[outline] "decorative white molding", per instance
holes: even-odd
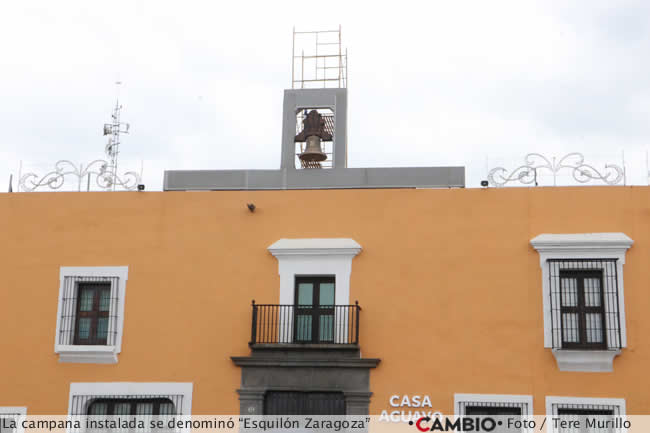
[[[619,300],[618,310],[620,321],[621,347],[627,347],[626,318],[625,313],[623,268],[626,252],[633,245],[633,240],[623,233],[583,233],[581,234],[541,234],[532,239],[530,243],[539,254],[542,273],[543,314],[544,322],[544,348],[552,348],[552,326],[550,294],[551,289],[550,284],[549,267],[546,262],[551,259],[617,259],[616,265]],[[610,355],[612,360],[621,351],[608,351],[607,355],[597,351],[589,351],[579,357],[571,353],[576,351],[557,350],[553,352],[561,371],[611,371],[612,364],[603,363]],[[592,362],[586,362],[585,355],[593,358]]]
[[[81,396],[110,396],[114,397],[125,396],[136,396],[140,395],[145,396],[158,395],[162,396],[183,395],[182,407],[176,409],[177,413],[181,415],[191,415],[193,383],[189,382],[160,382],[144,383],[122,382],[92,383],[71,383],[70,386],[68,415],[73,415],[73,398]]]
[[[332,238],[330,239],[281,239],[268,247],[269,252],[278,259],[280,280],[279,305],[294,305],[295,277],[312,275],[335,276],[335,305],[350,305],[350,279],[352,260],[361,250],[361,246],[354,240],[341,238]],[[290,329],[291,324],[279,323],[280,329]],[[286,335],[291,336],[291,332],[285,333]],[[344,330],[345,324],[341,324]],[[290,317],[286,319],[291,321]]]
[[[20,415],[25,416],[27,411],[27,407],[14,407],[0,406],[0,415],[7,414],[16,414]]]
[[[60,267],[60,279],[54,351],[59,355],[59,362],[109,364],[118,362],[118,355],[121,351],[124,320],[125,288],[128,277],[128,266],[120,266],[116,267]],[[117,298],[117,309],[116,340],[114,345],[77,345],[59,344],[59,337],[61,330],[61,321],[64,292],[64,282],[67,277],[73,278],[94,277],[116,277],[118,281],[117,287],[111,287],[111,292],[116,290],[117,294],[111,293],[111,298]]]
[[[279,257],[293,255],[305,256],[310,255],[325,255],[329,256],[336,255],[352,255],[352,258],[359,253],[362,248],[357,242],[352,239],[340,238],[320,238],[290,239],[282,238],[267,248],[275,257]]]
[[[623,233],[586,233],[582,234],[541,234],[534,238],[530,241],[531,245],[540,253],[540,263],[549,258],[585,258],[589,257],[593,258],[594,253],[598,254],[597,258],[617,258],[624,264],[626,250],[632,246],[633,240]]]
[[[554,349],[552,352],[557,362],[560,371],[579,372],[613,372],[613,361],[614,357],[620,354],[621,350],[576,350]]]
[[[533,408],[533,397],[530,395],[510,395],[488,394],[472,394],[454,393],[454,411],[456,416],[466,415],[461,413],[460,403],[474,402],[487,403],[511,403],[515,405],[526,404],[527,406],[527,413],[522,413],[522,416],[526,417],[528,416],[532,417],[534,413]]]

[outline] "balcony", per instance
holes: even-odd
[[[294,305],[256,304],[253,299],[252,306],[252,316],[251,339],[248,345],[260,348],[265,346],[278,347],[316,347],[320,348],[329,347],[335,348],[354,347],[358,346],[359,340],[359,314],[361,308],[356,301],[354,305]]]

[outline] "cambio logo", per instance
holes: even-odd
[[[476,432],[490,432],[494,430],[498,424],[502,424],[501,420],[497,423],[493,418],[487,417],[478,417],[474,418],[466,417],[462,417],[452,421],[448,418],[443,419],[439,418],[421,417],[414,423],[413,421],[409,421],[410,426],[414,424],[417,429],[422,432],[435,431],[453,431]]]

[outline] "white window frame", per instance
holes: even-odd
[[[151,382],[147,383],[129,382],[108,382],[100,383],[89,382],[91,383],[70,383],[68,415],[73,415],[73,401],[75,397],[92,396],[106,396],[112,398],[146,396],[154,395],[164,397],[178,395],[183,395],[182,408],[176,408],[177,415],[191,415],[193,383],[189,382]]]
[[[455,416],[464,416],[465,414],[461,412],[461,403],[474,402],[482,403],[511,404],[515,405],[526,404],[527,406],[527,412],[522,414],[522,418],[528,419],[532,419],[534,413],[533,408],[533,399],[532,395],[512,395],[490,394],[476,394],[454,393],[454,412]]]
[[[54,351],[59,355],[59,362],[84,363],[94,363],[109,364],[118,362],[118,355],[121,351],[124,320],[125,293],[128,276],[128,266],[118,266],[114,267],[60,267],[60,278]],[[59,337],[62,325],[61,321],[64,292],[64,282],[66,278],[77,278],[81,279],[85,277],[112,277],[118,279],[117,287],[111,287],[111,291],[117,290],[117,309],[116,340],[114,345],[69,345],[59,344]],[[111,297],[116,297],[111,292]]]
[[[619,306],[618,310],[620,322],[621,348],[627,347],[626,317],[625,312],[623,266],[625,262],[626,251],[632,246],[633,240],[623,233],[583,233],[581,234],[541,234],[534,238],[530,242],[533,248],[538,251],[542,273],[543,315],[544,325],[544,348],[552,348],[552,324],[550,295],[551,291],[548,260],[553,259],[617,259],[617,277]],[[621,350],[583,350],[551,349],[561,371],[590,372],[613,372],[613,358],[620,354]]]
[[[546,413],[547,417],[557,417],[558,413],[553,411],[553,405],[560,405],[564,404],[569,405],[591,405],[614,406],[618,407],[621,418],[626,416],[626,401],[622,398],[599,398],[579,397],[547,396],[545,401],[546,405]],[[549,428],[549,433],[555,433],[558,431],[551,422]]]
[[[294,305],[295,280],[296,276],[335,276],[335,305],[350,305],[350,277],[352,265],[352,259],[363,250],[360,245],[352,239],[342,238],[321,238],[287,239],[283,238],[268,247],[269,252],[278,259],[280,282],[279,305]],[[292,322],[289,316],[289,324],[279,323],[280,329],[290,328]],[[283,332],[282,335],[288,335],[284,338],[292,338],[292,332]],[[342,323],[340,329],[346,329],[346,324]],[[280,341],[280,343],[288,343],[292,341]],[[337,343],[345,343],[345,341],[337,341]]]
[[[24,420],[27,414],[27,407],[22,406],[16,407],[0,406],[0,418],[3,415],[14,414],[18,414],[18,419],[16,419],[17,424],[14,433],[23,433],[24,429],[22,425],[22,420]]]

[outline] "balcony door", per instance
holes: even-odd
[[[294,333],[294,341],[300,343],[334,343],[334,326],[335,318],[334,311],[335,277],[325,277],[303,276],[296,277],[295,298]]]

